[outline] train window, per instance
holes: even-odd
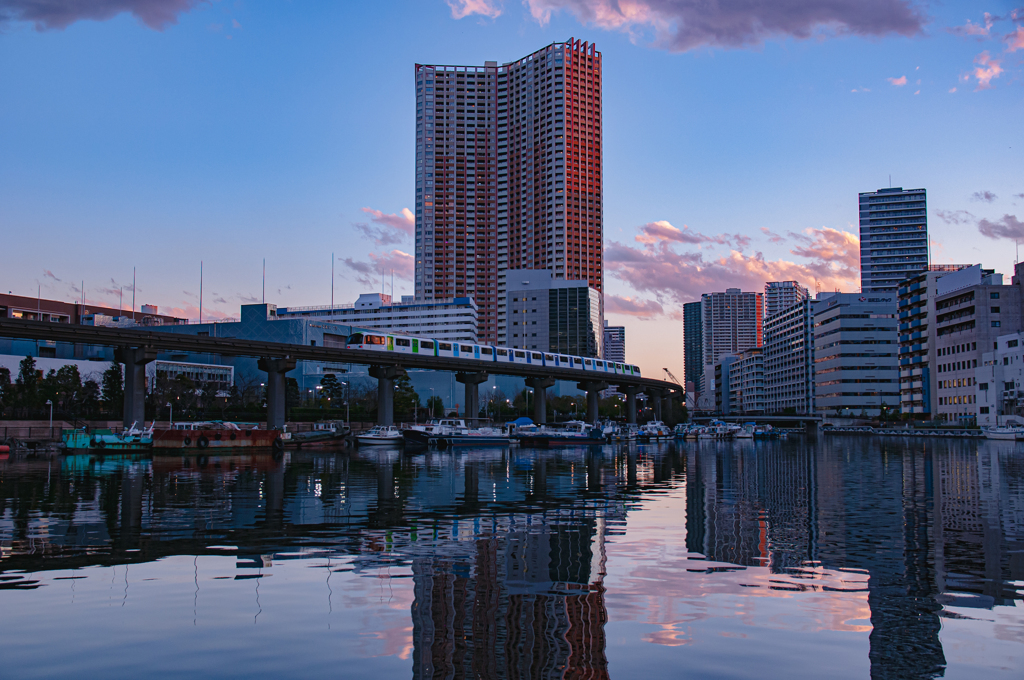
[[[472,352],[472,346],[468,345],[461,345],[460,347],[460,351],[469,353]]]
[[[496,350],[498,356],[508,356],[508,350],[504,349],[500,349]]]
[[[633,372],[639,375],[640,374],[640,370],[639,367],[634,365],[632,368]]]
[[[426,340],[422,340],[420,344],[422,349],[433,349],[434,343],[433,345],[433,341]]]
[[[385,337],[381,336],[370,335],[366,335],[364,340],[365,344],[380,345],[385,345],[386,341]]]
[[[543,356],[539,353],[532,353],[532,358],[536,360],[540,360],[542,357]]]
[[[492,348],[486,347],[482,347],[481,350],[481,354],[486,355],[491,355],[492,353]]]
[[[347,344],[363,344],[363,334],[359,333],[356,333],[349,336],[347,340]]]
[[[604,368],[604,363],[600,361],[595,361],[595,365],[599,368]]]
[[[517,358],[525,358],[526,354],[524,353],[526,352],[516,351],[515,350],[514,355]]]
[[[594,363],[590,360],[588,359],[584,361],[584,364],[587,366],[592,366],[593,364]]]
[[[397,346],[408,347],[411,345],[410,339],[396,338],[395,343]]]
[[[554,359],[554,357],[553,356],[549,354],[545,354],[543,358],[547,361],[553,361]]]
[[[573,357],[571,361],[575,364],[582,364],[582,359],[581,359],[577,357]]]
[[[438,349],[444,351],[449,351],[453,348],[452,347],[450,343],[439,342],[438,345]]]

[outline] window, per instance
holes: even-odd
[[[990,308],[990,313],[995,314],[999,314],[1000,312],[1000,307],[996,306],[994,306]]]
[[[988,414],[989,412],[989,407],[985,406],[983,406],[979,408],[979,412],[982,414]]]
[[[486,347],[482,347],[480,351],[482,355],[486,355],[491,356],[493,351],[492,348]]]
[[[438,349],[444,351],[451,351],[452,347],[453,346],[449,343],[440,342],[439,344],[438,342]]]
[[[1000,327],[1000,321],[995,320],[991,322],[991,326],[994,327]]]
[[[497,352],[497,356],[507,357],[508,355],[508,350],[504,349],[498,349]]]
[[[468,345],[461,345],[460,348],[459,348],[461,352],[471,353],[472,351],[472,346]]]
[[[526,354],[524,353],[526,352],[516,351],[514,353],[515,358],[525,358]]]
[[[980,383],[979,386],[979,390],[986,391],[988,390],[988,383]]]
[[[408,339],[396,338],[395,343],[396,346],[405,347],[410,347],[412,342]]]
[[[991,292],[990,295],[990,299],[999,299],[1001,293],[997,292]]]
[[[420,343],[422,348],[427,349],[433,349],[434,345],[433,341],[425,340],[424,340]]]
[[[1018,345],[1018,340],[1014,339],[1014,340],[1007,341],[1006,345],[1008,348],[1013,347],[1017,347]]]

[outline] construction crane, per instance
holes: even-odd
[[[675,383],[681,387],[684,397],[684,402],[686,406],[691,412],[697,409],[693,399],[690,398],[688,393],[684,384],[679,381],[667,367],[662,369],[666,374],[669,380]]]

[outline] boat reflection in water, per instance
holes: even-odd
[[[539,450],[484,448],[409,456],[396,449],[230,456],[77,456],[10,460],[0,463],[0,607],[27,622],[62,621],[47,633],[52,647],[39,654],[31,626],[13,627],[0,641],[0,652],[12,676],[77,668],[85,675],[109,672],[114,656],[125,676],[200,658],[207,673],[267,674],[276,668],[302,675],[343,665],[352,676],[444,677],[541,678],[668,677],[686,668],[695,675],[755,675],[773,652],[773,671],[792,677],[818,677],[826,664],[832,677],[931,678],[968,667],[976,677],[1021,667],[1024,623],[1012,617],[1024,576],[1024,461],[1013,442],[947,441],[911,444],[836,436],[827,439],[760,442],[698,441]],[[110,605],[110,569],[123,576],[125,612],[156,623],[137,661],[110,653],[119,642],[90,631],[120,616]],[[68,608],[60,578],[98,595]],[[234,653],[239,638],[260,646],[260,656]],[[171,593],[187,604],[181,621],[172,614]],[[949,659],[973,645],[972,667]],[[206,599],[217,604],[213,622],[203,629]],[[993,640],[987,619],[1001,620]],[[152,595],[128,597],[131,586]],[[324,572],[310,581],[309,566]]]

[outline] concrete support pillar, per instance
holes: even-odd
[[[258,369],[267,372],[266,390],[267,410],[267,429],[283,429],[286,421],[286,391],[287,383],[286,374],[297,366],[297,360],[285,357],[286,358],[259,358],[258,363]]]
[[[554,378],[527,378],[524,384],[534,389],[534,423],[541,424],[546,421],[546,389],[554,385],[556,381]]]
[[[654,410],[655,420],[662,421],[662,390],[649,388],[645,391]]]
[[[598,410],[599,402],[599,392],[609,387],[607,382],[582,382],[577,384],[578,389],[586,391],[587,395],[587,422],[593,424],[598,422],[599,416]]]
[[[123,423],[126,428],[135,423],[141,428],[145,422],[146,365],[156,359],[157,353],[155,349],[143,347],[124,347],[115,349],[115,361],[124,364],[124,396]]]
[[[636,424],[637,420],[637,413],[636,396],[640,388],[635,386],[630,386],[619,386],[619,390],[625,394],[627,398],[626,403],[627,422],[630,424]]]
[[[378,379],[378,416],[377,421],[378,425],[394,425],[394,379],[405,371],[399,367],[391,366],[370,366],[369,375]]]
[[[458,372],[455,377],[456,381],[465,385],[465,417],[468,419],[477,419],[479,416],[479,384],[487,381],[489,377],[488,373],[484,372]]]

